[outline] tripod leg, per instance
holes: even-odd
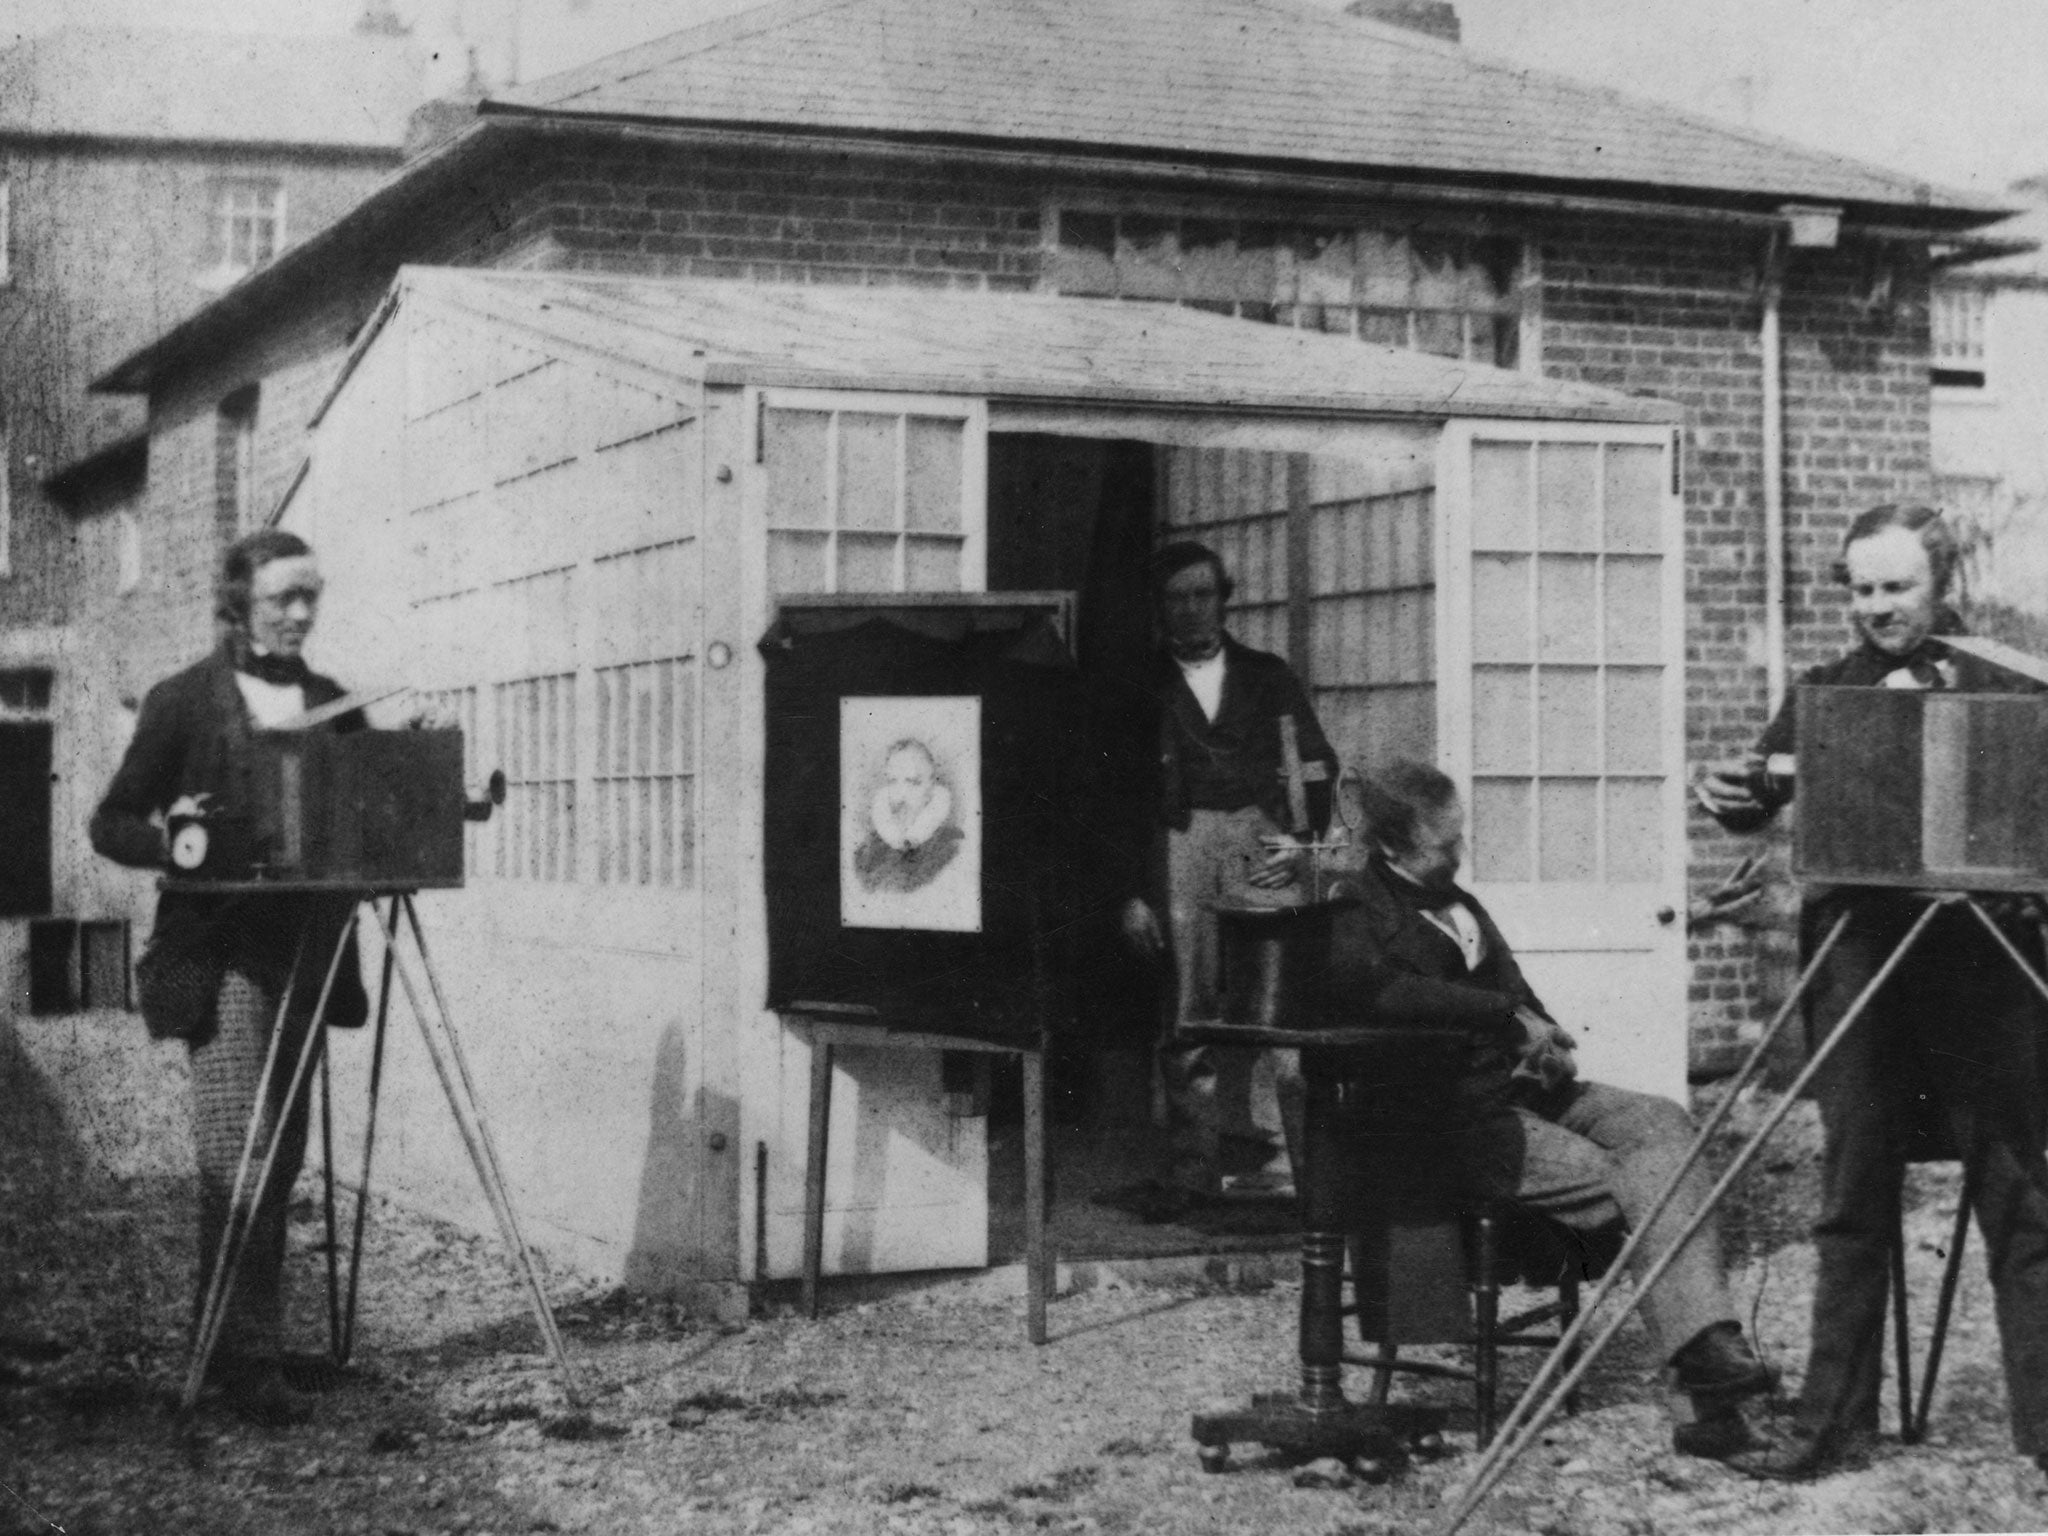
[[[325,1235],[327,1297],[330,1328],[330,1357],[337,1366],[343,1363],[339,1264],[332,1110],[333,1091],[330,1055],[322,1050],[320,1062],[323,1209]]]
[[[1931,1409],[1931,1401],[1944,1347],[1977,1190],[1977,1164],[1966,1159],[1956,1218],[1939,1291],[1927,1364],[1913,1425],[1913,1442],[1924,1436]]]
[[[1542,1373],[1515,1408],[1510,1421],[1520,1420],[1520,1428],[1487,1448],[1436,1535],[1454,1536],[1512,1464],[1525,1451],[1615,1335],[1790,1112],[1800,1094],[1860,1018],[1939,912],[1959,898],[1944,896],[1929,902],[1894,950],[1813,1053],[1770,1115],[1738,1154],[1668,1248],[1639,1280],[1626,1307],[1622,1308],[1544,1400],[1524,1414],[1546,1376]],[[1653,1212],[1633,1233],[1582,1315],[1581,1323],[1592,1317],[1612,1281],[1636,1249],[1638,1238],[1662,1210],[1685,1172],[1682,1166],[1653,1207]],[[1773,1033],[1789,1014],[1789,1006],[1818,972],[1819,964],[1847,924],[1846,911],[1803,976],[1792,997],[1738,1078],[1739,1082],[1759,1060]],[[1575,1340],[1569,1333],[1550,1357],[1555,1361]]]
[[[342,1332],[338,1362],[345,1365],[352,1356],[360,1271],[370,1196],[372,1159],[375,1142],[389,1011],[394,956],[387,942],[382,962],[370,1071],[366,1125],[361,1170],[357,1191]],[[395,922],[397,897],[390,901]]]
[[[387,952],[394,955],[394,966],[481,1187],[525,1284],[542,1338],[562,1377],[566,1394],[572,1403],[582,1400],[530,1249],[523,1239],[473,1083],[424,942],[424,936],[409,896],[400,896],[386,930]],[[403,956],[397,953],[397,912],[405,913],[435,1006],[431,1019]]]

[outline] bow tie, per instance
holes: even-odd
[[[278,686],[304,685],[310,672],[302,657],[273,654],[258,654],[252,651],[245,651],[237,657],[236,666],[238,670],[267,683]]]
[[[1913,686],[1929,690],[1942,690],[1950,686],[1936,660],[1923,648],[1914,654],[1912,658],[1891,670],[1893,674],[1902,671],[1909,673],[1913,680]]]
[[[1387,864],[1388,884],[1419,909],[1430,911],[1442,911],[1463,901],[1465,897],[1454,883],[1439,886],[1426,886]]]

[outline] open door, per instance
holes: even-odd
[[[1611,425],[1451,422],[1441,443],[1437,540],[1438,763],[1470,791],[1469,881],[1514,943],[1532,983],[1559,1020],[1579,1038],[1582,1071],[1607,1082],[1683,1098],[1687,1063],[1684,818],[1682,517],[1672,428]]]

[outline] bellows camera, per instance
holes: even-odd
[[[402,730],[256,733],[247,739],[229,771],[229,782],[196,813],[171,816],[167,826],[174,877],[352,888],[455,888],[464,884],[464,822],[485,819],[503,796],[503,775],[494,775],[486,794],[473,799],[465,790],[460,730]]]

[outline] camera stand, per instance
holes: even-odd
[[[283,1141],[290,1107],[305,1093],[316,1058],[321,1066],[331,1355],[335,1368],[346,1365],[352,1353],[360,1263],[366,1227],[371,1166],[394,975],[401,986],[499,1232],[525,1283],[536,1323],[572,1403],[579,1400],[578,1389],[534,1259],[521,1233],[489,1127],[417,914],[412,889],[382,889],[315,881],[168,881],[165,887],[224,895],[315,893],[353,897],[354,905],[329,957],[310,1024],[291,1064],[285,1114],[268,1115],[273,1086],[281,1076],[286,1013],[305,957],[302,949],[281,1001],[251,1112],[225,1225],[201,1313],[181,1402],[188,1409],[196,1402],[225,1322],[229,1296]],[[339,1275],[331,1108],[323,1027],[335,979],[365,902],[369,905],[385,941],[376,1005],[365,1134],[345,1292]],[[407,937],[425,983],[422,988],[404,952]]]

